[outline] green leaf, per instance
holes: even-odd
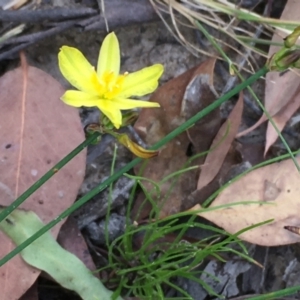
[[[47,232],[21,251],[21,256],[28,264],[46,272],[63,287],[73,291],[80,295],[85,300],[110,300],[112,292],[105,288],[103,284],[93,275],[77,257],[64,249],[58,244],[49,232]],[[19,245],[44,226],[44,225],[37,215],[33,211],[16,210],[4,220],[0,224],[0,229],[13,240],[16,245]],[[123,299],[119,297],[118,300]]]

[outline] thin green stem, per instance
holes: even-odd
[[[284,296],[292,295],[296,293],[300,290],[300,285],[296,286],[287,288],[277,291],[252,297],[248,298],[250,300],[261,300],[276,299],[280,297],[280,298]]]
[[[4,265],[5,263],[16,255],[34,241],[49,230],[58,223],[91,199],[93,197],[119,178],[120,177],[131,169],[136,165],[142,161],[140,158],[136,158],[121,169],[92,190],[76,202],[68,209],[63,212],[56,218],[50,222],[21,244],[3,258],[0,261],[0,266]],[[265,75],[268,71],[267,67],[265,66],[256,73],[246,80],[224,95],[191,118],[184,123],[166,136],[154,145],[151,149],[156,150],[161,147],[186,130],[202,118],[218,107],[223,103],[238,93],[242,90],[256,81],[260,77]]]

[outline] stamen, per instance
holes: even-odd
[[[99,93],[101,89],[101,93],[100,96],[107,99],[111,99],[115,97],[121,90],[124,82],[125,75],[117,75],[113,72],[111,71],[107,71],[100,77],[102,78],[98,78],[98,82],[101,87],[99,90]]]

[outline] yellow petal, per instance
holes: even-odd
[[[67,104],[75,107],[79,107],[84,106],[89,107],[93,107],[98,105],[100,100],[99,97],[88,94],[84,92],[78,91],[68,90],[70,91],[66,91],[64,95],[61,98],[62,101]]]
[[[157,64],[152,66],[148,67],[136,72],[126,75],[124,79],[123,86],[121,91],[118,95],[118,97],[126,98],[129,96],[142,96],[154,92],[158,85],[158,80],[162,74],[164,69],[161,64]]]
[[[160,107],[160,104],[155,102],[144,101],[131,99],[113,99],[109,100],[106,100],[106,101],[111,103],[111,106],[121,110],[131,109],[135,108],[146,107]]]
[[[111,73],[109,72],[111,72],[117,75],[119,74],[120,66],[120,52],[119,43],[114,31],[106,36],[102,44],[99,54],[98,62],[97,67],[97,73],[99,77],[102,77],[105,72]]]
[[[78,89],[93,94],[97,94],[97,81],[94,81],[97,77],[96,73],[94,69],[84,56],[78,49],[66,46],[63,46],[60,51],[58,55],[59,66],[60,70],[63,75],[69,82],[72,85]]]
[[[119,129],[122,123],[122,115],[120,110],[111,103],[112,102],[105,99],[103,100],[101,99],[98,103],[98,107],[101,111],[113,124],[117,129]]]

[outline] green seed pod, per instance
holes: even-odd
[[[284,39],[284,45],[286,48],[290,48],[294,46],[296,43],[300,35],[300,26],[299,26],[295,28],[293,32]]]

